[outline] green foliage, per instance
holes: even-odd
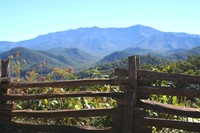
[[[73,98],[55,98],[39,100],[19,101],[17,103],[17,109],[21,110],[25,109],[40,110],[44,110],[69,109],[73,109],[77,110],[82,109],[105,108],[109,108],[116,107],[116,102],[114,99],[107,97],[109,98],[103,97],[77,97]],[[50,119],[25,118],[14,118],[15,121],[24,121],[40,123],[53,124],[60,124],[78,126],[87,126],[106,127],[111,126],[112,122],[112,118],[108,116],[106,117],[96,117],[76,118],[68,117],[64,118]],[[17,93],[30,94],[39,94],[58,93],[62,93],[76,91],[98,91],[103,92],[108,91],[112,91],[116,90],[116,87],[112,86],[89,86],[91,87],[85,86],[87,87],[71,88],[53,88],[49,87],[45,88],[29,88]]]
[[[112,108],[117,106],[115,100],[109,97],[71,97],[67,98],[53,98],[38,100],[16,101],[16,109],[21,110],[27,109],[36,110],[52,110],[61,109],[59,110],[68,109],[72,109],[77,110],[81,109],[104,108]],[[19,54],[17,50],[15,57],[13,57],[12,68],[12,72],[15,77],[13,82],[31,82],[41,81],[64,80],[68,80],[78,78],[74,75],[74,71],[72,67],[64,68],[54,67],[51,72],[47,73],[47,75],[43,75],[37,68],[34,68],[29,71],[27,71],[24,79],[20,78],[20,74],[22,70],[22,62],[19,61]],[[48,119],[34,118],[22,118],[18,117],[12,119],[18,121],[38,123],[47,124],[60,124],[78,126],[86,126],[107,127],[112,125],[112,119],[109,115],[104,117],[100,117],[78,118],[72,118],[72,117]],[[10,91],[10,93],[15,94],[21,94],[25,95],[30,94],[40,94],[61,93],[70,92],[77,91],[75,92],[84,91],[106,92],[115,91],[119,91],[118,86],[114,86],[106,85],[104,86],[96,85],[94,86],[82,86],[75,88],[68,88],[46,87],[24,88],[18,89],[14,91]],[[101,76],[98,70],[94,69],[90,69],[92,70],[86,72],[88,78],[100,78]],[[41,63],[42,67],[46,67],[46,63]]]
[[[78,78],[96,78],[103,78],[110,77],[114,78],[115,77],[114,70],[116,68],[127,68],[128,66],[128,62],[127,57],[126,59],[122,59],[114,62],[111,62],[100,64],[89,69],[81,72],[77,73]],[[147,54],[149,55],[144,55],[140,56],[141,63],[143,68],[150,70],[151,70],[152,66],[164,64],[168,64],[169,62],[169,61],[161,59],[153,55]],[[93,72],[96,71],[98,72]],[[94,74],[96,75],[93,75]]]
[[[46,67],[46,63],[39,64],[41,69],[37,68],[30,69],[26,72],[26,76],[23,80],[20,76],[21,71],[22,73],[23,63],[19,59],[19,53],[16,52],[15,56],[12,63],[12,72],[15,77],[14,83],[15,82],[46,81],[59,80],[64,80],[82,78],[99,78],[114,77],[114,68],[128,68],[127,59],[120,60],[116,62],[112,63],[108,63],[103,65],[96,66],[89,69],[76,74],[75,75],[72,67],[64,67],[66,68],[55,67],[49,72],[44,76],[42,70]],[[117,105],[115,100],[111,98],[99,97],[77,97],[75,98],[55,98],[39,100],[20,101],[16,101],[17,105],[17,109],[21,110],[25,109],[40,110],[71,109],[79,109],[102,108],[109,108],[116,107]],[[162,60],[151,55],[140,56],[142,63],[142,69],[144,69],[158,72],[175,73],[180,73],[192,75],[200,75],[200,56],[196,56],[192,55],[188,56],[187,60],[183,61],[173,62],[165,62],[165,60]],[[14,120],[19,121],[26,121],[38,123],[55,124],[75,125],[80,126],[86,126],[90,125],[98,127],[102,127],[111,126],[112,122],[112,118],[108,117],[101,117],[79,118],[70,118],[54,119],[45,119],[23,118],[14,118]],[[108,86],[110,85],[102,86],[97,85],[95,86],[82,86],[75,88],[58,88],[54,87],[28,88],[23,88],[11,93],[20,94],[39,94],[58,93],[62,93],[76,91],[87,91],[106,92],[119,91],[119,86]],[[151,95],[149,99],[163,103],[171,104],[178,106],[200,108],[200,98],[190,98],[173,96],[161,95]],[[177,88],[196,89],[200,89],[200,86],[196,84],[189,84],[178,82],[173,82],[162,80],[156,80],[158,81],[153,81],[151,85],[153,86],[172,87]],[[167,114],[163,113],[159,113],[148,110],[145,115],[149,117],[171,119],[187,121],[192,121],[199,122],[199,119],[196,119]],[[152,127],[153,132],[158,132],[162,133],[169,132],[179,132],[175,129],[164,128],[162,129],[156,127]],[[180,132],[185,133],[185,131],[179,131]]]
[[[188,56],[188,59],[184,61],[173,62],[171,63],[160,66],[152,66],[148,68],[150,70],[159,72],[174,73],[180,73],[192,75],[199,75],[199,70],[200,68],[198,67],[200,59],[200,57],[191,55],[192,56]],[[159,95],[151,95],[149,98],[149,99],[163,103],[171,104],[173,105],[187,107],[200,108],[199,100],[200,100],[199,98],[195,98],[179,97],[175,96]],[[200,89],[200,86],[196,84],[189,84],[181,82],[173,82],[162,80],[158,80],[153,82],[152,81],[152,86],[172,87],[174,87],[174,89],[180,88],[191,89]],[[164,113],[159,113],[148,110],[146,113],[147,116],[155,118],[159,118],[172,119],[186,121],[195,122],[199,122],[200,120],[200,119],[184,117],[173,115],[168,114]],[[162,129],[155,127],[153,127],[153,132],[155,133],[157,132],[162,133],[175,132],[186,133],[186,131],[173,129],[167,128],[162,128]]]

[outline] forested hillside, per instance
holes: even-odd
[[[100,60],[97,64],[104,64],[106,63],[119,61],[119,60],[127,58],[130,56],[136,55],[140,56],[145,55],[151,55],[157,58],[159,58],[165,60],[175,61],[182,60],[186,60],[189,55],[200,55],[200,47],[195,47],[193,48],[188,50],[182,49],[177,49],[171,50],[167,52],[158,52],[151,50],[147,49],[135,48],[129,48],[119,51],[113,52],[113,53],[106,56]]]
[[[124,50],[114,52],[111,54],[106,56],[99,61],[98,64],[101,64],[110,62],[114,62],[128,57],[134,55],[149,55],[147,54],[153,55],[158,57],[162,57],[162,55],[157,52],[156,52],[152,50],[139,48],[140,47],[135,48],[131,47],[129,48],[128,48]]]
[[[1,53],[0,56],[1,59],[13,58],[13,61],[11,62],[15,62],[16,60],[16,55],[18,60],[21,62],[21,67],[23,67],[22,72],[23,70],[23,76],[25,72],[32,69],[36,69],[43,71],[43,73],[47,73],[49,71],[53,69],[51,68],[58,67],[64,68],[67,67],[72,67],[76,70],[82,69],[83,68],[87,68],[98,60],[98,58],[83,51],[79,49],[74,48],[66,49],[51,49],[47,51],[33,50],[21,47],[16,47],[18,48],[14,48],[6,52]]]
[[[200,47],[196,47],[188,50],[183,50],[180,52],[176,52],[166,57],[169,59],[176,60],[183,60],[188,59],[186,58],[190,55],[200,55]]]
[[[171,61],[176,61],[185,60],[190,56],[195,55],[199,55],[200,51],[200,48],[198,47],[193,48],[189,50],[178,50],[170,51],[171,54],[161,53],[156,52],[152,50],[137,48],[128,48],[124,50],[120,51],[117,51],[111,54],[106,56],[100,60],[99,58],[85,52],[79,49],[75,48],[71,48],[67,49],[59,48],[51,49],[44,51],[37,50],[33,50],[21,47],[17,47],[6,52],[1,53],[0,56],[1,59],[6,59],[11,56],[16,57],[16,52],[18,55],[18,59],[22,64],[21,63],[22,71],[22,76],[24,76],[27,71],[38,68],[37,69],[38,71],[42,71],[43,74],[47,74],[49,72],[55,67],[65,68],[70,66],[71,67],[77,72],[83,70],[85,70],[93,66],[98,66],[98,68],[102,68],[102,70],[106,70],[106,72],[110,73],[110,67],[113,68],[120,67],[120,65],[124,65],[123,67],[127,65],[127,58],[130,56],[134,55],[141,56],[141,60],[143,64],[153,65],[165,63],[166,64],[170,62]],[[17,61],[15,57],[13,61]]]

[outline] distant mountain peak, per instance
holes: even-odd
[[[133,28],[149,28],[154,29],[152,28],[151,27],[139,24],[131,26]]]
[[[127,28],[139,29],[142,30],[143,29],[156,30],[156,29],[151,27],[139,24],[135,25],[132,26]]]
[[[163,32],[158,30],[151,27],[139,24],[130,27],[122,28],[100,28],[96,26],[63,31],[41,35],[33,39],[17,42],[0,42],[0,50],[3,51],[8,50],[12,48],[20,46],[25,47],[31,49],[41,50],[45,50],[53,48],[78,48],[96,56],[102,57],[111,53],[118,50],[122,50],[131,47],[139,47],[144,49],[148,49],[166,52],[167,51],[175,49],[189,49],[200,45],[200,35],[194,35],[183,33]]]

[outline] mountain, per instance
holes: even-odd
[[[81,71],[76,74],[78,78],[80,78],[81,79],[90,77],[91,79],[94,76],[94,77],[109,78],[107,77],[113,78],[113,76],[116,76],[114,70],[115,72],[115,68],[127,68],[128,66],[128,58],[123,58],[125,59],[121,59],[111,62],[106,62],[103,64],[97,64],[89,69],[85,71]],[[141,55],[136,57],[140,57],[141,65],[142,65],[146,68],[149,68],[149,65],[153,65],[168,64],[169,62],[168,60],[162,59],[153,55],[147,54],[149,55]],[[98,74],[94,75],[94,73],[90,73],[93,72],[99,71],[98,72]]]
[[[0,41],[0,52],[2,52],[12,49],[12,48],[17,47],[16,43],[12,42],[4,41]]]
[[[163,54],[163,53],[147,49],[137,48],[128,48],[124,50],[114,52],[109,55],[106,56],[100,60],[97,64],[103,64],[111,62],[115,62],[129,57],[129,56],[136,55],[140,56],[147,55],[145,56],[151,55],[152,57],[156,57],[161,59],[172,60],[186,60],[189,55],[200,55],[200,46],[187,50],[183,49],[175,49],[168,51],[167,52]]]
[[[18,51],[19,55],[18,61],[26,61],[26,63],[23,62],[22,66],[25,70],[24,71],[28,70],[29,69],[34,68],[39,65],[43,62],[45,62],[46,66],[45,67],[50,69],[57,66],[60,67],[64,67],[71,66],[75,68],[79,68],[88,66],[92,64],[98,60],[98,58],[85,52],[81,50],[76,48],[62,49],[52,49],[47,51],[33,50],[22,47],[17,47],[5,52],[1,53],[0,56],[1,59],[6,59],[11,55],[14,57],[16,57],[16,51]],[[14,60],[15,62],[16,58],[14,58]]]
[[[109,55],[106,56],[99,61],[98,64],[102,64],[110,62],[114,62],[122,59],[127,58],[132,55],[147,55],[149,54],[157,56],[161,56],[162,55],[158,55],[155,51],[146,49],[138,48],[140,47],[135,48],[129,47],[131,48],[128,48],[124,50],[114,52]]]
[[[181,52],[177,52],[172,54],[166,57],[169,59],[176,60],[186,60],[189,55],[200,55],[200,45],[199,47],[195,47],[191,49],[182,51]]]
[[[186,51],[188,49],[177,48],[179,49],[174,49],[166,51],[164,54],[164,55],[168,56],[166,55],[171,55],[172,54]]]
[[[99,58],[84,51],[77,48],[55,48],[53,49],[48,50],[45,52],[47,52],[51,58],[55,58],[60,61],[63,62],[65,62],[65,64],[70,64],[72,66],[79,67],[88,66],[94,63],[99,60]],[[53,56],[57,55],[56,56],[56,57]],[[48,53],[53,53],[51,54]]]
[[[72,29],[64,31],[46,34],[47,35],[41,35],[33,39],[17,42],[0,42],[0,47],[1,51],[4,51],[19,46],[37,50],[45,50],[55,48],[78,48],[96,56],[101,57],[113,53],[111,52],[122,50],[131,47],[136,48],[134,47],[139,47],[143,49],[150,49],[156,51],[164,52],[175,49],[189,49],[200,45],[200,35],[195,35],[183,33],[163,32],[147,26],[139,25],[129,27],[125,28],[104,28],[94,27],[84,28]]]

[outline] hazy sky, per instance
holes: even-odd
[[[69,29],[75,29],[81,27],[90,27],[94,26],[103,27],[128,27],[133,25],[140,24],[152,27],[158,29],[162,31],[183,32],[194,34],[200,34],[200,0],[0,0],[0,41],[19,41],[33,38],[40,35],[46,34],[50,32],[63,31]]]

